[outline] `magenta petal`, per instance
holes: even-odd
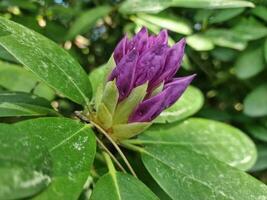
[[[148,31],[144,26],[133,38],[133,39],[129,41],[127,45],[127,49],[131,49],[136,48],[139,53],[140,54],[148,48]]]
[[[126,47],[127,48],[126,44],[127,46],[127,40],[128,40],[127,36],[124,36],[122,40],[119,42],[114,51],[114,59],[116,64],[118,64],[123,56],[126,55],[127,51]]]
[[[133,84],[135,71],[138,55],[138,51],[137,53],[136,49],[133,49],[123,57],[116,67],[112,72],[109,78],[109,80],[113,80],[116,79],[116,84],[120,94],[119,99],[120,101],[127,97],[131,91],[133,87]]]
[[[146,82],[152,80],[155,76],[164,66],[167,50],[167,46],[165,45],[157,45],[147,50],[141,57],[138,61],[136,71],[135,87],[145,83]]]
[[[169,107],[177,101],[186,89],[188,86],[192,81],[196,75],[195,74],[189,76],[176,78],[172,80],[172,81],[165,85],[163,90],[166,91],[167,91],[168,95],[164,102],[164,105],[165,109]]]
[[[162,110],[162,106],[164,101],[165,95],[166,97],[166,92],[162,92],[157,95],[147,100],[146,100],[140,104],[139,105],[135,111],[133,112],[129,118],[129,123],[136,122],[149,122],[159,115]]]
[[[157,36],[153,36],[153,35],[149,37],[149,46],[151,47],[155,45],[167,45],[168,43],[168,33],[166,29],[163,29]]]
[[[147,122],[151,121],[157,117],[161,112],[175,103],[180,97],[191,82],[195,76],[196,75],[190,75],[192,76],[183,77],[174,79],[173,81],[165,85],[164,90],[157,95],[151,98],[146,100],[140,104],[130,117],[128,122]]]
[[[179,68],[181,64],[183,56],[184,56],[184,49],[186,44],[186,40],[184,39],[182,39],[172,47],[169,52],[167,56],[165,65],[164,72],[167,73],[167,79],[169,79],[173,77],[175,75]]]
[[[149,86],[149,91],[152,90],[160,84],[161,82],[166,81],[173,77],[178,70],[182,61],[182,60],[184,53],[185,40],[183,39],[181,40],[171,48],[168,51],[166,58],[166,62],[165,62],[163,70],[159,72],[151,82]]]

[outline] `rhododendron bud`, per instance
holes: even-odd
[[[118,140],[126,139],[136,135],[152,124],[153,120],[163,111],[175,103],[183,93],[193,79],[195,75],[185,77],[175,78],[174,77],[181,64],[184,53],[185,42],[184,38],[170,48],[168,45],[168,35],[166,30],[162,30],[157,36],[149,36],[148,32],[146,28],[142,28],[131,40],[125,37],[120,41],[115,49],[113,57],[116,65],[107,77],[107,81],[104,86],[101,93],[102,95],[96,107],[96,114],[94,120],[110,134],[113,139]]]

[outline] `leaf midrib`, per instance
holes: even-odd
[[[88,128],[89,130],[90,128],[90,126],[86,125],[84,125],[84,126],[71,135],[60,142],[51,148],[49,150],[50,153],[57,149],[58,148],[63,145],[77,135],[81,132]]]
[[[112,171],[114,170],[110,171],[109,172],[110,176],[111,175],[112,180],[113,180],[116,191],[118,198],[118,200],[122,200],[120,193],[119,185],[118,184],[117,180],[116,171]]]
[[[150,156],[150,157],[155,159],[158,160],[158,161],[172,170],[177,171],[175,172],[179,173],[185,177],[186,177],[194,181],[199,183],[210,190],[212,193],[219,194],[217,191],[218,190],[213,190],[209,185],[202,183],[204,182],[191,176],[183,172],[177,168],[175,167],[173,167],[169,165],[159,158],[158,158],[154,155],[147,151],[143,152],[148,155],[146,156]],[[227,193],[227,197],[229,200],[233,200],[234,198],[228,194]],[[163,188],[166,193],[169,194],[165,189],[166,188]],[[200,155],[204,156],[206,155],[202,154]],[[195,153],[199,154],[196,152],[195,152]]]

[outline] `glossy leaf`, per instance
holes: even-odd
[[[170,16],[166,15],[154,15],[142,14],[138,14],[138,17],[153,24],[154,25],[161,27],[174,32],[186,35],[188,35],[192,33],[192,29],[188,23],[184,20]]]
[[[208,51],[213,49],[214,48],[214,44],[213,44],[212,40],[204,35],[198,34],[193,34],[195,35],[191,35],[187,37],[186,36],[186,41],[188,45],[192,47],[194,49],[198,51]]]
[[[94,189],[91,197],[90,200],[138,200],[158,200],[158,199],[142,182],[135,178],[127,174],[122,173],[118,172],[113,172],[105,175],[100,178],[97,183]]]
[[[33,4],[35,3],[27,0],[14,0],[8,1],[4,0],[0,2],[0,6],[7,6],[5,7],[12,6],[17,6],[24,9],[31,10],[35,10],[36,8],[36,4]]]
[[[256,149],[254,143],[242,132],[238,129],[223,123],[199,118],[191,118],[180,123],[174,123],[167,125],[159,125],[153,126],[142,134],[140,136],[141,141],[145,143],[153,143],[156,147],[158,143],[159,145],[176,146],[182,146],[190,148],[199,153],[214,157],[217,159],[229,164],[230,165],[238,168],[244,170],[251,168],[255,162],[256,158]]]
[[[8,61],[16,63],[18,63],[14,57],[1,46],[0,47],[0,56],[1,60]]]
[[[236,0],[223,0],[225,1],[219,0],[189,0],[191,1],[185,0],[149,0],[144,1],[142,0],[126,0],[122,5],[120,8],[120,12],[127,13],[135,13],[140,12],[155,13],[159,12],[169,7],[175,7],[196,8],[206,8],[210,9],[219,8],[228,8],[247,7],[254,7],[253,3],[249,2],[250,1]]]
[[[266,116],[267,114],[267,103],[266,105],[267,99],[267,84],[263,84],[254,89],[252,92],[247,95],[244,101],[244,113],[249,116],[254,117]],[[254,63],[255,64],[256,60]]]
[[[95,155],[96,147],[94,134],[90,126],[70,119],[62,118],[41,118],[37,119],[25,121],[15,124],[15,126],[19,132],[27,132],[31,136],[36,136],[35,144],[45,144],[49,151],[53,163],[52,167],[52,183],[46,190],[33,198],[37,200],[52,199],[76,199],[78,198],[89,175],[91,166]]]
[[[252,10],[252,12],[253,14],[258,17],[262,19],[267,22],[267,8],[263,6],[258,6],[256,7]]]
[[[14,22],[1,18],[0,19],[0,32],[4,30],[10,32],[10,34],[0,37],[0,44],[20,62],[24,65],[43,81],[73,101],[80,104],[88,104],[91,94],[90,83],[86,74],[77,61],[74,60],[68,53],[53,42],[41,35],[29,29]]]
[[[226,48],[217,48],[212,51],[211,52],[212,56],[213,56],[217,59],[221,61],[224,61],[225,62],[234,60],[236,57],[238,52],[232,49]]]
[[[250,124],[249,124],[245,126],[249,133],[255,138],[261,141],[266,142],[267,142],[267,127],[263,126],[265,125],[261,125],[255,124],[256,125]]]
[[[194,17],[195,21],[200,22],[207,22],[208,24],[221,23],[226,21],[238,15],[244,11],[246,9],[244,8],[231,8],[227,9],[218,9],[214,10],[210,9],[210,10],[205,9],[199,10],[197,11],[195,16]]]
[[[234,17],[235,17],[241,14],[245,9],[243,8],[234,8],[229,9],[225,9],[213,11],[213,13],[210,17],[209,20],[208,20],[210,24],[219,23],[221,23],[231,19]],[[205,10],[204,12],[206,12]]]
[[[140,30],[141,30],[142,27],[147,27],[149,31],[150,31],[155,34],[159,33],[160,31],[160,27],[149,22],[143,19],[139,18],[135,16],[130,16],[130,18],[136,25],[135,29],[135,33],[136,33]],[[170,36],[169,39],[170,41]]]
[[[247,41],[242,38],[239,37],[239,35],[231,30],[225,29],[209,29],[205,34],[207,37],[211,39],[213,43],[219,46],[223,47],[232,48],[238,50],[243,50],[245,49],[247,45]]]
[[[0,92],[0,117],[24,116],[37,116],[56,115],[60,115],[60,114],[53,110],[50,105],[49,101],[45,99],[31,94],[18,92],[8,92],[2,91],[4,92]]]
[[[264,52],[265,62],[267,62],[267,40],[266,38],[264,45]]]
[[[247,79],[252,77],[264,70],[265,66],[264,61],[262,48],[255,48],[257,49],[253,49],[242,52],[237,59],[235,64],[234,67],[235,72],[238,78],[243,79]],[[253,63],[251,62],[253,59]]]
[[[154,145],[146,145],[144,154],[142,152],[142,159],[145,166],[156,181],[167,194],[174,200],[184,200],[209,199],[224,200],[229,199],[240,200],[265,199],[267,195],[267,186],[249,175],[235,168],[233,168],[213,158],[195,151],[194,149],[189,149],[182,146]]]
[[[4,200],[14,199],[18,199],[23,198],[34,195],[39,192],[46,188],[51,181],[51,158],[47,148],[46,148],[45,144],[40,143],[37,145],[32,142],[34,135],[29,136],[26,131],[22,132],[18,132],[14,126],[5,124],[0,124],[0,186],[0,199],[6,199]]]
[[[75,20],[70,29],[67,36],[67,39],[72,39],[79,34],[83,34],[84,33],[95,25],[96,21],[101,18],[105,16],[110,12],[111,8],[112,7],[106,6],[98,6],[98,7],[85,11],[83,11],[81,15]]]
[[[191,86],[189,86],[181,97],[174,105],[167,109],[162,112],[159,117],[158,117],[153,121],[156,123],[163,123],[170,122],[179,121],[190,116],[194,114],[203,106],[204,100],[203,94],[201,92],[198,88]]]
[[[241,38],[245,40],[255,40],[266,36],[267,34],[267,28],[266,26],[255,19],[253,18],[247,18],[249,19],[243,18],[233,29],[234,32]]]
[[[55,96],[55,92],[49,87],[45,84],[40,82],[32,73],[28,71],[24,68],[18,65],[12,64],[5,62],[1,62],[0,60],[0,86],[1,86],[11,91],[24,92],[31,92],[31,91],[38,96],[43,97],[49,100],[53,100]]]
[[[259,145],[257,146],[258,154],[258,158],[256,163],[250,171],[254,172],[257,171],[261,171],[267,169],[267,149],[266,145],[262,144],[264,145]]]

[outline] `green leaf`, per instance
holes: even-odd
[[[78,199],[78,198],[89,175],[91,166],[95,155],[96,146],[94,133],[89,125],[65,118],[40,118],[38,119],[30,120],[17,123],[15,126],[19,132],[27,132],[31,136],[36,136],[34,143],[37,144],[45,144],[49,151],[52,161],[52,183],[46,190],[33,198],[37,200],[56,199]]]
[[[6,30],[4,25],[0,24],[0,38],[2,36],[6,36],[12,34],[9,30]]]
[[[27,0],[3,0],[0,2],[0,6],[6,7],[13,6],[17,6],[24,9],[31,10],[35,10],[37,8],[35,3]]]
[[[29,29],[14,22],[1,18],[0,19],[0,25],[4,27],[4,30],[8,30],[11,34],[0,37],[0,44],[20,62],[24,65],[43,81],[73,101],[80,104],[88,104],[91,94],[90,83],[86,74],[77,61],[76,61],[63,49],[53,42],[41,35]]]
[[[244,172],[240,171],[225,164],[219,161],[214,158],[197,152],[193,149],[188,149],[183,146],[153,145],[147,145],[144,152],[142,155],[142,159],[145,166],[152,176],[165,192],[174,200],[183,200],[210,199],[223,200],[230,199],[239,200],[266,199],[267,193],[267,186]]]
[[[254,89],[252,92],[247,95],[244,101],[244,113],[249,116],[253,117],[257,117],[266,116],[267,114],[267,103],[266,105],[267,99],[267,84],[263,84]],[[255,64],[256,60],[254,60],[253,67],[255,67]]]
[[[125,13],[136,13],[141,12],[152,13],[156,13],[161,11],[169,7],[175,7],[196,8],[206,8],[210,9],[219,8],[228,8],[249,7],[254,7],[254,4],[248,1],[238,0],[184,0],[148,0],[145,1],[141,0],[126,0],[121,6],[119,10],[120,12]]]
[[[245,9],[243,8],[230,8],[232,9],[228,9],[218,10],[214,11],[212,15],[209,17],[208,22],[211,24],[217,23],[221,23],[228,20],[232,19],[232,18],[237,16],[241,14]]]
[[[43,98],[39,97],[38,96],[27,93],[20,92],[16,92],[2,91],[4,92],[0,92],[0,101],[1,103],[5,102],[14,103],[22,103],[36,105],[46,107],[50,107],[50,102]]]
[[[111,7],[107,6],[97,6],[97,7],[86,11],[82,11],[82,13],[73,23],[67,35],[67,39],[72,39],[79,34],[82,34],[91,29],[95,24],[97,20],[101,18],[106,16],[111,10]]]
[[[130,16],[130,18],[136,25],[135,32],[139,31],[142,27],[144,27],[148,28],[148,30],[155,34],[158,34],[160,31],[160,27],[145,20],[137,17],[135,16]],[[169,39],[170,41],[170,36]]]
[[[1,60],[9,61],[12,62],[17,63],[17,62],[13,56],[9,53],[1,46],[0,47],[0,56]]]
[[[164,28],[177,33],[188,35],[192,33],[192,29],[188,23],[186,23],[186,21],[182,19],[164,14],[156,15],[150,15],[142,13],[143,14],[138,14],[137,16],[142,19],[162,28]]]
[[[36,78],[36,76],[22,67],[21,66],[0,61],[0,86],[1,86],[11,91],[28,92],[28,93],[32,91],[32,92],[38,96],[43,97],[49,100],[50,100],[54,99],[55,95],[55,94],[54,90],[53,90],[45,84],[40,82],[41,81]]]
[[[238,52],[232,49],[226,48],[217,48],[215,49],[211,52],[212,56],[213,56],[217,59],[221,61],[222,61],[226,62],[231,61],[235,59],[238,53]]]
[[[265,62],[267,62],[267,40],[266,38],[264,45],[264,52]]]
[[[258,17],[262,19],[267,22],[267,8],[263,6],[258,6],[253,9],[252,10],[252,14],[253,14]]]
[[[212,40],[204,35],[198,34],[193,34],[195,35],[191,35],[187,37],[186,36],[186,41],[188,45],[192,47],[194,49],[198,51],[208,51],[213,49],[214,48],[214,44],[213,44]]]
[[[252,18],[245,19],[247,18],[242,18],[238,24],[232,29],[241,39],[248,40],[256,40],[266,36],[267,34],[267,28],[266,26],[255,19],[251,17]]]
[[[31,142],[35,136],[33,134],[30,138],[26,131],[22,132],[18,132],[12,125],[0,124],[0,186],[0,199],[19,199],[34,195],[39,192],[46,188],[51,181],[51,158],[47,148],[44,144],[40,143],[37,145]]]
[[[37,96],[25,93],[17,92],[8,92],[2,91],[4,92],[0,92],[0,117],[24,116],[36,116],[57,115],[61,115],[52,109],[49,102],[47,100]]]
[[[245,49],[247,45],[247,41],[242,38],[240,38],[238,34],[231,30],[225,29],[208,29],[210,30],[206,31],[205,35],[212,40],[213,43],[219,46],[224,47],[232,48],[238,50],[243,50]]]
[[[203,94],[201,92],[198,88],[191,86],[189,86],[181,97],[174,105],[167,109],[162,112],[154,121],[154,123],[165,123],[170,122],[179,121],[188,117],[194,114],[203,106],[204,100]]]
[[[255,48],[244,51],[240,54],[239,55],[234,66],[234,69],[236,74],[238,78],[243,79],[247,79],[252,77],[264,70],[265,66],[264,61],[262,48]],[[253,63],[250,62],[253,60]]]
[[[225,9],[217,10],[219,9],[213,10],[206,10],[208,9],[203,10],[199,10],[197,11],[195,16],[194,17],[195,21],[200,22],[209,23],[207,24],[221,23],[230,19],[238,15],[244,11],[246,9],[244,8],[228,8],[230,9]]]
[[[267,127],[265,127],[262,125],[254,124],[256,125],[252,124],[247,124],[249,125],[245,125],[246,128],[251,135],[255,138],[261,141],[266,142],[267,142]]]
[[[258,158],[256,163],[252,169],[250,171],[254,172],[257,171],[261,171],[267,169],[267,150],[266,145],[259,145],[257,146],[258,154]]]
[[[91,197],[90,200],[138,200],[158,200],[158,199],[142,182],[135,178],[127,174],[122,173],[118,172],[111,172],[101,177],[96,184]]]
[[[182,146],[187,147],[199,153],[211,156],[232,166],[244,170],[246,170],[252,167],[256,160],[256,149],[254,144],[243,132],[238,129],[223,123],[215,121],[198,118],[191,118],[180,123],[174,123],[167,125],[157,125],[153,126],[138,137],[142,140],[139,142],[151,144],[156,145],[177,146]]]

